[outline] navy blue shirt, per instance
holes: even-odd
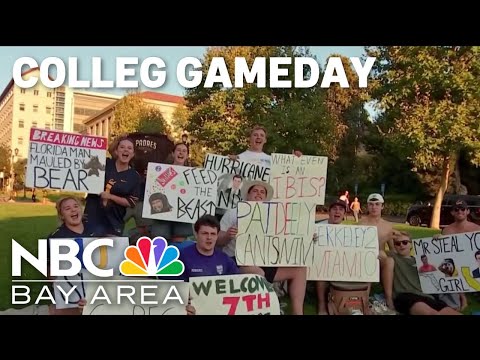
[[[109,200],[104,208],[103,201],[99,195],[95,194],[88,194],[86,201],[85,214],[88,222],[94,230],[105,235],[112,234],[118,236],[122,235],[125,223],[124,219],[127,209],[111,200]],[[115,165],[115,160],[111,159],[106,159],[105,182],[105,190],[114,195],[127,199],[131,207],[135,207],[135,203],[140,196],[141,186],[141,178],[137,171],[132,168],[124,171],[118,172]]]
[[[185,281],[188,281],[190,277],[227,275],[239,274],[239,269],[233,260],[221,250],[215,249],[213,254],[209,256],[204,255],[198,252],[196,244],[182,249],[179,258],[183,263],[185,267],[185,272],[179,277]]]
[[[101,234],[97,234],[90,225],[84,222],[84,230],[81,234],[73,231],[63,224],[59,227],[47,237],[48,240],[53,239],[74,239],[88,237],[95,237],[102,236]],[[50,256],[50,240],[47,243],[47,258],[49,262]]]

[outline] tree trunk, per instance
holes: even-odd
[[[460,156],[457,156],[457,158],[455,164],[455,190],[456,194],[460,194],[462,190],[461,189],[461,183],[460,164]]]
[[[452,166],[455,162],[454,156],[450,157],[451,156],[445,156],[443,162],[441,179],[440,186],[437,192],[434,202],[433,206],[431,222],[430,227],[434,229],[440,229],[440,220],[441,206],[445,192],[448,187],[448,182]]]

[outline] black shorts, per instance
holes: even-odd
[[[278,267],[262,267],[260,268],[264,271],[266,280],[270,283],[274,283],[274,279],[278,269]]]
[[[443,301],[411,293],[401,293],[396,297],[394,301],[394,305],[397,311],[403,314],[409,314],[412,306],[418,302],[422,302],[426,304],[436,311],[441,311],[443,308],[448,307]]]
[[[278,267],[259,267],[264,271],[266,280],[270,283],[274,283],[274,279],[278,269]],[[236,264],[237,264],[235,256],[232,257],[232,258]]]

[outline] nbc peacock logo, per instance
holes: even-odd
[[[176,276],[181,275],[184,271],[184,264],[178,259],[179,255],[179,251],[177,247],[168,245],[166,240],[162,237],[155,237],[153,240],[144,236],[139,239],[136,246],[130,246],[126,248],[124,253],[125,258],[120,265],[120,272],[126,276]]]

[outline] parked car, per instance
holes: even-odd
[[[444,227],[454,222],[454,219],[451,213],[452,208],[456,201],[460,199],[466,201],[469,206],[470,211],[469,220],[480,225],[480,196],[476,195],[450,195],[446,194],[442,202],[440,218],[440,227]],[[430,226],[434,200],[426,203],[418,203],[411,206],[408,210],[406,220],[411,226],[421,226],[423,225]]]

